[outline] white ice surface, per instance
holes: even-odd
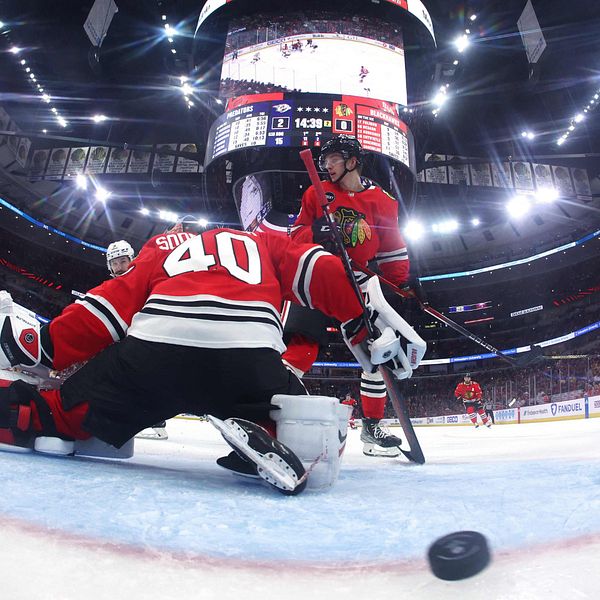
[[[168,422],[168,441],[136,440],[136,457],[121,462],[0,452],[0,598],[8,600],[41,599],[234,598],[255,599],[373,598],[389,594],[403,598],[600,598],[600,419],[502,426],[492,428],[450,427],[416,429],[428,463],[414,466],[401,459],[381,459],[362,456],[358,431],[351,431],[339,482],[328,492],[306,492],[296,497],[284,497],[256,482],[236,477],[216,466],[214,460],[229,449],[208,423],[178,419]],[[428,545],[446,533],[466,529],[481,531],[488,538],[493,554],[492,564],[478,576],[458,582],[443,582],[430,574],[425,558]]]
[[[298,89],[303,92],[353,95],[387,100],[405,105],[407,100],[404,54],[359,40],[314,38],[313,43],[318,46],[315,50],[305,47],[305,39],[301,38],[304,50],[291,52],[287,58],[283,56],[278,44],[259,50],[260,60],[254,61],[256,50],[251,48],[240,50],[238,59],[226,59],[223,63],[221,78],[230,78],[236,80],[252,80],[266,84],[273,83],[291,89]],[[359,75],[361,65],[365,66],[369,72],[362,82]],[[321,116],[310,114],[306,116]]]

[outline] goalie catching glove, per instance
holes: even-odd
[[[368,331],[362,315],[350,321],[343,323],[341,329],[345,341],[365,372],[375,372],[380,365],[387,365],[398,379],[410,378],[414,369],[418,367],[426,351],[426,343],[414,330],[388,303],[384,298],[378,278],[373,276],[368,282],[366,287],[365,302],[369,317],[377,336],[374,340],[368,339]]]

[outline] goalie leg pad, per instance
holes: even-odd
[[[338,476],[346,443],[348,422],[352,410],[351,406],[340,404],[336,398],[317,396],[274,395],[270,403],[281,408],[270,412],[270,416],[276,423],[278,440],[290,447],[300,459],[308,473],[307,487],[311,489],[325,489],[333,486]]]

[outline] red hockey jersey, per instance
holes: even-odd
[[[375,259],[384,277],[397,285],[405,283],[409,273],[409,260],[406,245],[399,228],[397,214],[397,202],[380,188],[363,178],[366,189],[360,192],[348,192],[340,186],[328,181],[322,183],[329,202],[329,209],[339,225],[344,244],[351,259],[365,267],[369,261]],[[299,241],[313,242],[311,224],[323,216],[321,205],[314,187],[310,186],[303,195],[301,210],[291,232],[292,236]],[[368,276],[360,272],[355,272],[359,284],[367,280]]]
[[[125,275],[105,282],[68,307],[50,323],[49,332],[53,347],[53,367],[60,370],[76,362],[87,360],[107,346],[129,335],[146,340],[186,346],[213,348],[271,348],[284,352],[280,311],[283,299],[319,310],[344,322],[361,314],[361,308],[348,281],[340,259],[326,252],[319,246],[297,243],[286,237],[216,228],[197,236],[186,233],[165,234],[149,239]]]
[[[468,385],[461,381],[457,386],[455,390],[455,397],[460,399],[464,402],[474,402],[482,399],[482,391],[480,385],[476,382],[472,382]]]

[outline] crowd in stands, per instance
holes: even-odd
[[[72,256],[55,251],[50,247],[43,247],[27,242],[20,237],[6,230],[2,230],[2,247],[0,251],[0,289],[7,289],[18,303],[44,317],[51,318],[59,314],[64,307],[75,299],[71,294],[72,290],[84,292],[97,285],[108,276],[105,268],[87,263]]]
[[[310,17],[303,12],[254,16],[237,19],[232,24],[226,39],[225,53],[291,36],[317,33],[330,34],[343,34],[374,39],[398,47],[403,47],[401,28],[396,29],[391,25],[379,19],[360,16],[351,16],[346,17],[337,13],[323,11],[321,12],[312,11]]]
[[[289,89],[283,86],[270,83],[263,83],[252,80],[242,79],[238,80],[226,78],[221,81],[219,94],[225,98],[229,98],[251,94],[261,94],[275,92],[298,92],[301,90],[293,89]]]

